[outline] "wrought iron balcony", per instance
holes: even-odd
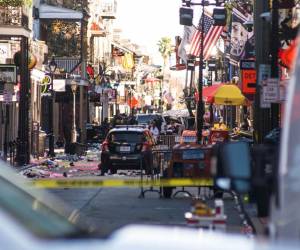
[[[16,7],[10,6],[0,6],[0,26],[10,26],[23,27],[27,29],[28,29],[29,19],[27,14],[24,8],[20,6]]]
[[[78,11],[82,10],[82,1],[78,1],[60,0],[41,0],[40,3],[43,4],[51,5],[52,6],[61,7],[74,10],[78,10]]]
[[[100,16],[104,19],[115,19],[116,17],[117,6],[116,1],[111,1],[111,3],[105,3],[101,4]]]

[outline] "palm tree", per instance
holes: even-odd
[[[163,59],[162,77],[162,82],[160,86],[160,96],[162,100],[162,91],[164,81],[165,73],[166,73],[165,71],[168,61],[169,57],[170,57],[173,50],[171,40],[171,38],[167,37],[163,37],[158,41],[157,46],[158,44],[158,49]],[[161,107],[162,101],[161,99],[160,102],[160,109]]]
[[[164,62],[164,68],[167,64],[167,61],[171,55],[171,54],[173,50],[171,40],[171,38],[167,37],[163,37],[157,42],[159,52],[160,52]]]

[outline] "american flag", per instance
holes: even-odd
[[[197,58],[200,54],[201,40],[201,29],[202,19],[204,20],[204,51],[203,49],[204,60],[207,60],[210,56],[211,52],[213,48],[216,44],[224,28],[223,26],[213,26],[214,22],[213,18],[207,14],[205,12],[203,18],[201,18],[197,29],[194,33],[191,42],[190,51],[190,55],[196,56]]]

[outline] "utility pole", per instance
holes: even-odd
[[[264,64],[266,66],[269,62],[269,40],[270,34],[269,32],[270,28],[270,24],[265,20],[261,19],[261,14],[269,11],[269,0],[254,0],[254,21],[255,43],[256,67],[257,75],[259,76],[260,65]],[[254,138],[256,143],[262,143],[264,137],[270,130],[270,108],[261,108],[261,94],[262,88],[259,81],[259,77],[257,77],[255,100],[254,124]]]
[[[277,0],[273,0],[272,9],[272,22],[271,45],[271,77],[279,79],[278,54],[278,51],[280,46],[279,33],[279,1]],[[272,103],[271,106],[271,122],[272,120],[271,128],[273,129],[279,127],[279,104],[277,103]],[[279,80],[278,83],[279,85]]]
[[[29,90],[30,82],[28,64],[28,37],[21,37],[21,58],[19,68],[20,66],[20,83],[21,81],[20,88],[19,112],[18,133],[17,155],[17,159],[18,167],[29,163],[30,156],[29,143],[29,112],[28,114],[29,106]]]
[[[197,124],[196,122],[197,128],[197,139],[199,144],[201,144],[202,138],[203,119],[204,111],[204,106],[202,98],[203,86],[203,68],[204,54],[203,50],[204,46],[204,29],[205,25],[204,22],[205,2],[206,1],[202,0],[202,7],[201,26],[201,35],[200,48],[199,67],[199,71],[198,90],[198,97],[199,95],[197,106]]]

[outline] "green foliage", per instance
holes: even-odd
[[[172,47],[171,38],[167,37],[163,37],[158,41],[157,46],[158,44],[158,49],[162,56],[165,62],[169,57],[170,57],[173,50]]]
[[[32,0],[0,0],[0,6],[5,7],[11,6],[12,7],[19,7],[24,5],[27,6],[31,7],[32,5]]]
[[[57,20],[53,22],[49,22],[47,26],[48,34],[48,43],[49,54],[54,54],[57,56],[76,57],[80,57],[80,27],[79,23],[74,22],[70,22]]]
[[[23,5],[23,0],[0,0],[0,6],[5,6],[18,7]]]

